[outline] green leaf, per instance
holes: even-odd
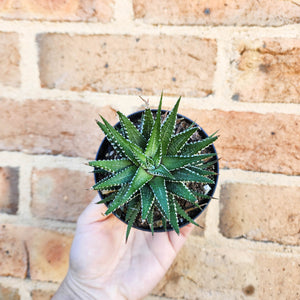
[[[181,99],[181,96],[177,101],[174,107],[170,113],[169,113],[162,126],[161,133],[162,153],[164,156],[167,152],[167,150],[175,127],[177,116],[178,107]]]
[[[170,221],[171,225],[177,234],[179,234],[180,233],[179,228],[177,214],[177,212],[174,197],[174,196],[169,194],[168,196],[168,200],[170,209]]]
[[[148,108],[149,109],[145,109],[143,117],[142,128],[142,133],[146,140],[148,140],[150,137],[151,132],[153,127],[154,121],[152,113],[150,109]]]
[[[112,201],[115,197],[116,196],[116,192],[114,192],[110,194],[101,200],[97,202],[96,203],[96,204],[100,204],[105,203]]]
[[[139,163],[141,165],[145,168],[153,168],[155,164],[154,163],[153,159],[145,155],[142,151],[137,145],[132,144],[130,145],[133,155],[134,153],[134,156]]]
[[[137,205],[133,210],[133,211],[130,216],[129,220],[127,224],[126,237],[126,242],[127,242],[130,232],[130,231],[135,220],[140,210],[140,203],[139,201]]]
[[[196,164],[199,163],[205,159],[217,155],[214,153],[210,153],[206,154],[203,154],[191,156],[168,156],[162,157],[162,159],[161,163],[170,171],[192,164]]]
[[[153,236],[154,234],[154,226],[153,222],[154,212],[154,207],[153,205],[149,212],[147,219],[148,222],[152,233]]]
[[[196,182],[209,183],[214,184],[214,181],[204,176],[199,175],[196,173],[192,171],[185,168],[181,168],[172,172],[172,174],[174,177],[173,181],[192,182]]]
[[[109,141],[110,141],[114,148],[116,144],[117,145],[117,149],[119,153],[124,153],[134,164],[138,165],[137,161],[131,147],[132,143],[125,138],[112,126],[102,117],[101,117],[105,125],[99,122],[97,122],[100,127],[103,128],[105,127],[107,129],[108,133],[105,132]]]
[[[187,144],[181,149],[181,154],[184,155],[191,155],[195,154],[199,152],[205,148],[210,145],[216,140],[218,139],[218,136],[213,136],[217,133],[215,131],[215,133],[208,137],[200,141],[195,142]]]
[[[188,169],[194,172],[195,172],[200,175],[206,176],[213,175],[211,176],[218,175],[215,172],[206,170],[202,168],[199,168],[195,166],[187,166],[189,167],[185,167]]]
[[[122,149],[118,144],[114,138],[114,137],[105,125],[100,122],[96,120],[97,125],[99,126],[101,130],[105,133],[106,137],[111,144],[113,148],[117,151],[119,155],[124,156],[123,154],[123,150]]]
[[[178,214],[185,219],[191,223],[199,227],[200,225],[195,222],[184,210],[179,204],[180,203],[175,202],[176,207],[177,211]]]
[[[153,203],[155,198],[151,188],[150,188],[148,184],[145,184],[141,189],[140,193],[141,195],[142,213],[142,219],[145,220]]]
[[[116,173],[108,178],[105,178],[99,182],[94,185],[93,188],[95,190],[101,190],[109,188],[113,186],[118,186],[122,185],[131,181],[137,170],[137,166],[132,165]]]
[[[116,159],[114,160],[104,160],[90,161],[89,164],[90,166],[95,167],[101,168],[107,171],[112,172],[117,172],[133,164],[132,163],[130,160],[126,159]]]
[[[145,184],[153,178],[153,175],[149,174],[141,167],[139,167],[136,172],[125,194],[120,194],[118,193],[114,200],[109,207],[105,214],[107,215],[126,203],[131,196],[135,193]]]
[[[127,204],[127,209],[125,218],[125,222],[129,222],[128,221],[133,213],[137,210],[137,206],[140,205],[140,197],[137,196],[132,198],[131,199]],[[139,212],[139,209],[138,210]]]
[[[167,152],[168,155],[175,155],[185,144],[190,138],[197,130],[199,128],[195,127],[193,128],[189,128],[182,132],[176,135],[174,135],[171,139]]]
[[[134,124],[123,114],[121,112],[117,112],[119,116],[120,122],[125,131],[128,138],[132,143],[137,145],[141,148],[144,149],[146,145],[146,141],[144,137],[138,130]]]
[[[179,197],[189,201],[189,202],[193,202],[193,203],[197,201],[197,198],[192,194],[190,190],[184,183],[180,182],[167,182],[166,184],[167,190],[171,193],[176,195],[179,196]]]
[[[148,143],[146,147],[145,154],[146,155],[150,157],[153,157],[157,152],[160,146],[161,142],[161,117],[161,110],[162,100],[161,98],[160,103],[157,112],[156,117]]]
[[[153,175],[165,177],[172,180],[173,176],[167,168],[162,165],[160,165],[160,166],[152,170],[147,170],[147,172]]]
[[[157,166],[160,164],[162,156],[162,149],[161,144],[160,144],[158,149],[156,153],[153,158],[154,165]]]
[[[162,177],[156,176],[158,177],[154,177],[149,183],[150,186],[158,202],[169,220],[170,217],[170,214],[168,202],[167,197],[167,193],[165,185],[165,181],[163,177]]]

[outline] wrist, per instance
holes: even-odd
[[[83,283],[76,279],[74,277],[70,271],[69,271],[59,288],[51,300],[87,300],[85,299],[94,300],[102,299],[105,300],[126,300],[127,298],[119,293],[118,289],[116,288],[107,287],[106,289],[99,287],[95,288],[91,286],[88,282]]]

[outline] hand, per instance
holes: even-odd
[[[99,201],[99,196],[96,196],[92,203],[83,211],[77,222],[77,227],[70,254],[70,264],[67,276],[53,298],[61,300],[68,299],[111,299],[115,300],[122,299],[128,299],[132,300],[144,298],[157,284],[162,278],[172,263],[176,255],[184,243],[188,234],[192,231],[193,225],[190,224],[182,228],[179,237],[174,231],[159,233],[154,233],[137,230],[133,228],[126,244],[125,241],[125,236],[127,225],[117,219],[114,215],[104,216],[104,213],[107,209],[104,204],[94,204]]]

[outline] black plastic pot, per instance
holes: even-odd
[[[212,160],[216,160],[215,164],[212,165],[212,170],[217,174],[213,176],[214,184],[207,184],[211,188],[207,194],[208,196],[212,197],[215,191],[217,185],[218,179],[219,167],[217,153],[214,145],[210,145],[210,146],[206,148],[208,153],[214,153],[217,155],[212,158]],[[96,156],[96,160],[106,159],[106,153],[110,153],[113,149],[110,143],[106,137],[105,137],[100,145]],[[192,219],[196,219],[205,209],[209,203],[211,199],[204,199],[201,201],[202,209],[197,208],[193,209],[193,211],[188,213]],[[208,137],[207,133],[197,124],[188,118],[177,113],[177,118],[184,119],[188,124],[192,124],[192,123],[198,127],[198,132],[202,139]],[[127,116],[134,123],[138,123],[141,119],[141,117],[144,111],[139,111]],[[122,210],[118,209],[113,214],[122,221],[127,224],[125,221],[125,214]],[[149,226],[146,228],[133,225],[133,227],[142,230],[147,231],[151,231]],[[95,183],[102,179],[100,173],[95,173]],[[185,220],[178,224],[181,228],[189,223],[189,222]],[[154,228],[154,232],[165,232],[166,230],[162,228]],[[119,121],[114,127],[118,129],[122,128]],[[100,190],[98,192],[101,199],[105,197]],[[168,223],[167,231],[174,230]],[[162,115],[169,111],[161,110]],[[151,111],[156,114],[157,110],[152,110]]]

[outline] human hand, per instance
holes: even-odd
[[[104,213],[108,208],[103,204],[94,204],[100,200],[97,195],[80,216],[77,222],[77,227],[70,254],[70,266],[66,277],[58,290],[52,300],[81,299],[111,299],[115,300],[124,299],[134,300],[143,298],[153,289],[162,278],[172,263],[176,255],[184,243],[188,235],[191,231],[194,225],[190,224],[181,228],[179,237],[174,231],[159,233],[155,233],[153,237],[151,232],[140,231],[133,228],[127,243],[125,243],[125,236],[127,225],[120,221],[113,215],[105,216]]]

